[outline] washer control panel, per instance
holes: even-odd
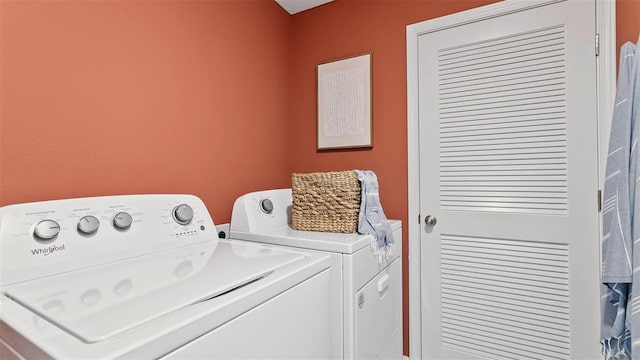
[[[34,278],[94,265],[143,255],[163,250],[205,241],[217,241],[217,233],[212,219],[202,200],[192,195],[126,195],[58,200],[11,205],[0,208],[0,285],[5,285]]]

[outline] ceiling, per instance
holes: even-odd
[[[299,12],[304,11],[317,6],[333,1],[334,0],[275,0],[276,2],[292,15]]]

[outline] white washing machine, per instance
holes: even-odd
[[[59,200],[0,207],[0,359],[98,359],[129,358],[141,359],[284,358],[330,358],[332,342],[330,325],[326,319],[330,314],[330,260],[328,256],[265,245],[218,240],[216,229],[207,209],[199,198],[187,195],[133,195]]]
[[[291,229],[291,210],[292,202],[291,189],[280,189],[249,193],[237,199],[234,205],[230,227],[230,239],[234,239],[287,246],[292,249],[331,255],[331,298],[332,303],[331,322],[334,344],[333,359],[402,359],[402,285],[401,270],[402,236],[401,221],[392,220],[391,225],[395,242],[394,256],[382,263],[378,263],[378,257],[374,255],[370,245],[372,237],[367,235],[304,231]]]

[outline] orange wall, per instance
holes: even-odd
[[[293,16],[293,27],[291,93],[291,154],[292,170],[296,172],[308,172],[353,169],[370,169],[376,172],[380,185],[380,196],[387,217],[402,220],[405,228],[403,243],[404,353],[408,355],[408,263],[407,258],[408,242],[406,234],[407,222],[407,190],[406,63],[406,25],[494,2],[490,0],[449,1],[383,0],[335,0],[337,1]],[[316,151],[316,64],[368,52],[372,53],[372,71],[374,147],[366,150]]]
[[[0,1],[1,78],[0,113],[0,205],[59,198],[132,193],[192,193],[201,197],[212,211],[216,223],[229,222],[233,200],[241,194],[252,190],[290,186],[290,172],[287,160],[290,140],[288,86],[290,51],[291,16],[272,0],[227,1]]]
[[[625,41],[630,41],[637,44],[640,33],[640,0],[616,0],[616,27],[617,47],[618,51]]]

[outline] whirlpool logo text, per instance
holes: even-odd
[[[41,255],[46,256],[51,254],[57,251],[65,250],[65,245],[57,246],[59,245],[53,245],[48,247],[42,248],[31,249],[32,256],[33,255]]]

